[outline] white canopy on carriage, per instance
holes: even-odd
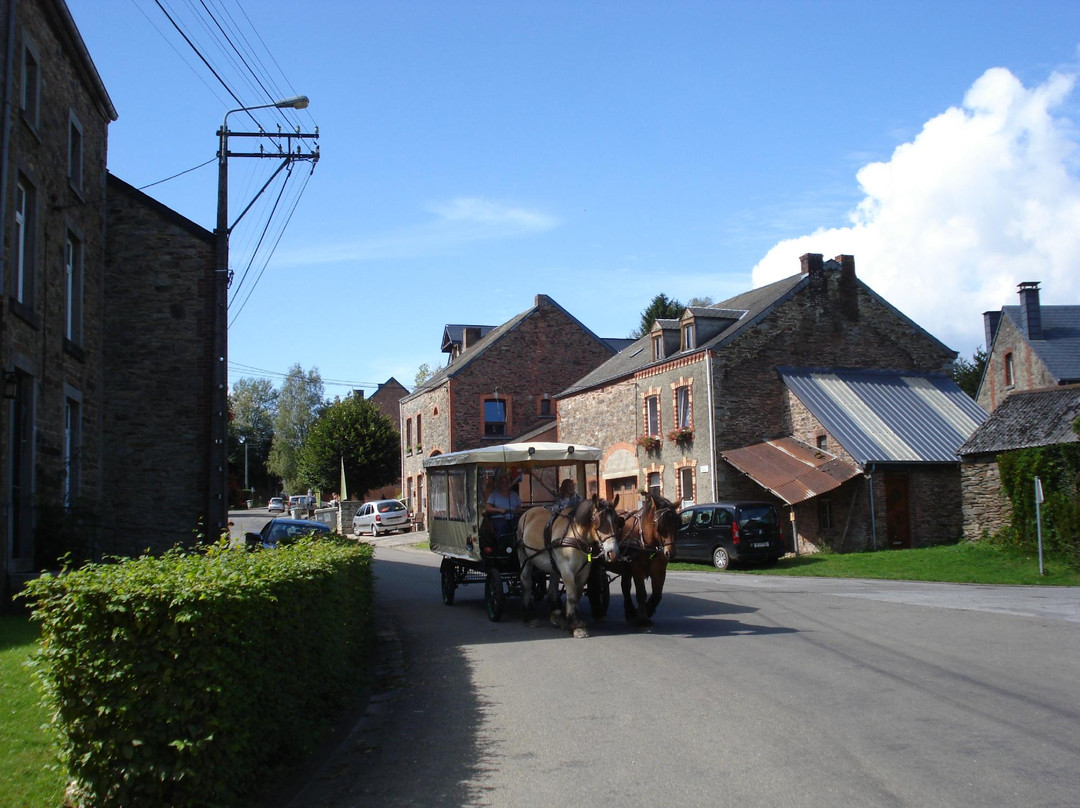
[[[423,464],[427,468],[475,463],[481,465],[543,463],[548,465],[571,464],[577,461],[599,461],[603,453],[601,449],[594,447],[552,442],[532,442],[530,443],[510,443],[464,450],[425,458]]]

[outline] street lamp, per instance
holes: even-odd
[[[228,483],[227,466],[228,409],[227,386],[228,327],[229,247],[229,233],[272,180],[272,176],[231,226],[228,221],[228,157],[233,156],[279,158],[283,162],[274,175],[295,159],[310,159],[314,164],[319,156],[317,149],[309,154],[293,153],[292,146],[293,139],[317,139],[319,133],[308,134],[281,132],[233,133],[237,136],[264,138],[270,137],[288,141],[289,147],[284,150],[230,155],[228,144],[229,136],[228,119],[233,113],[270,108],[306,109],[309,104],[308,96],[298,95],[265,104],[242,107],[226,111],[219,132],[217,225],[215,231],[215,312],[214,316],[211,427],[210,494],[208,520],[219,532],[227,526]]]
[[[240,436],[239,439],[240,443],[244,446],[244,456],[245,460],[244,471],[245,471],[244,478],[244,490],[249,491],[248,480],[248,445],[246,436]]]

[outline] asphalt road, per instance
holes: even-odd
[[[380,546],[376,557],[384,663],[380,689],[354,731],[303,788],[281,801],[288,806],[499,806],[612,804],[622,806],[911,806],[1076,806],[1080,799],[1080,590],[779,578],[708,573],[672,572],[652,633],[640,633],[622,622],[619,594],[613,594],[610,618],[590,625],[591,637],[575,641],[551,626],[529,629],[521,622],[520,601],[509,599],[503,623],[486,620],[482,584],[459,588],[454,607],[441,604],[437,555]]]

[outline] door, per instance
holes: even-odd
[[[619,495],[618,510],[623,511],[635,510],[639,507],[638,485],[636,477],[626,477],[609,480],[606,484],[608,502],[614,502],[615,496]]]
[[[886,539],[888,547],[894,549],[906,549],[911,547],[909,483],[907,474],[895,474],[885,473],[884,478],[886,509]]]

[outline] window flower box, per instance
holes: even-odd
[[[667,433],[667,438],[673,443],[679,446],[686,446],[692,442],[694,434],[693,429],[687,427],[673,429]]]
[[[647,452],[658,451],[662,444],[661,439],[657,436],[650,435],[646,433],[639,436],[636,442],[637,445],[641,447]]]

